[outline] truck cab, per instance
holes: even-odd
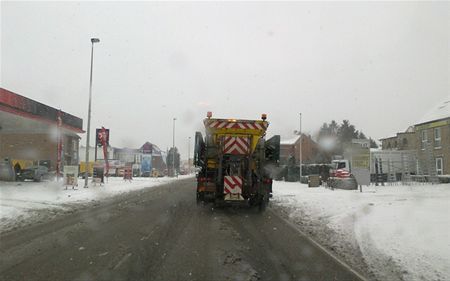
[[[350,165],[349,166],[349,161],[345,159],[340,159],[342,160],[332,160],[332,170],[336,170],[341,169],[345,170],[349,172],[351,172]]]
[[[332,188],[347,189],[357,189],[357,183],[355,179],[351,173],[351,169],[349,161],[345,159],[340,159],[338,160],[332,160],[332,166],[330,170],[330,176],[328,180],[328,186]]]

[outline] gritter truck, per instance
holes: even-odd
[[[216,206],[229,205],[241,205],[258,206],[260,210],[264,210],[272,194],[272,178],[276,174],[279,164],[280,136],[276,135],[267,140],[264,138],[269,124],[266,120],[266,114],[262,114],[261,120],[217,119],[212,117],[212,112],[207,112],[207,118],[203,121],[205,128],[205,138],[200,131],[195,133],[194,164],[197,168],[197,202],[213,202]]]

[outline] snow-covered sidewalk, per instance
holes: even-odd
[[[309,188],[305,185],[297,183],[275,182],[273,188],[275,206],[282,207],[285,213],[304,230],[338,254],[347,258],[355,255],[356,249],[369,267],[367,271],[374,274],[378,280],[391,280],[395,279],[414,280],[450,280],[450,184],[405,186],[399,185],[378,187],[372,186],[363,188],[363,194],[358,191],[332,190],[321,187],[317,188]]]
[[[135,178],[131,181],[125,181],[121,178],[110,177],[105,185],[102,186],[90,184],[90,188],[83,188],[84,180],[78,179],[79,186],[75,189],[63,187],[61,182],[0,182],[0,233],[15,227],[19,227],[26,223],[45,220],[54,215],[62,211],[66,211],[77,205],[101,200],[118,194],[146,188],[150,188],[176,180],[188,178],[193,176],[180,176],[177,178],[170,178],[166,177],[158,178]]]

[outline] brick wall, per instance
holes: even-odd
[[[416,150],[417,148],[417,138],[416,133],[412,133],[408,132],[406,133],[399,133],[394,137],[382,139],[382,149],[385,150],[393,149],[402,150]]]
[[[303,135],[302,140],[302,163],[314,163],[316,159],[318,152],[318,147],[316,143],[312,140],[310,136]],[[293,154],[297,165],[299,162],[300,143],[298,139],[294,144],[280,144],[280,161],[282,164],[286,164],[287,158]]]

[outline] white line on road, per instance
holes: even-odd
[[[367,279],[344,262],[328,250],[302,231],[298,228],[298,226],[287,220],[272,210],[269,210],[272,214],[288,224],[291,227],[297,231],[306,239],[316,246],[318,248],[328,255],[337,262],[345,268],[351,272],[362,281],[367,281]]]
[[[130,253],[126,254],[114,267],[113,270],[115,270],[121,266],[127,259],[131,257],[132,253]]]

